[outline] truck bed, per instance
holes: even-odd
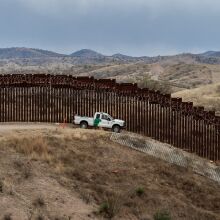
[[[90,117],[82,116],[75,115],[74,118],[74,124],[79,124],[83,121],[89,122],[88,123],[89,126],[93,126],[94,122],[94,118]]]

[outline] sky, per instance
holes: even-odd
[[[135,56],[141,56],[170,55],[185,52],[199,53],[209,50],[220,50],[220,0],[0,0],[0,48],[17,47],[26,47],[46,49],[65,54],[69,54],[77,50],[86,48],[95,50],[106,55],[111,55],[116,53],[120,53]]]

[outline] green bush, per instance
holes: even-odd
[[[160,211],[158,211],[158,212],[154,214],[154,220],[171,220],[171,217],[168,211],[164,210]]]
[[[135,191],[138,196],[142,196],[144,193],[144,189],[142,187],[138,187]]]
[[[99,208],[99,212],[102,213],[108,213],[109,209],[109,204],[106,202],[105,202],[101,204]]]
[[[104,216],[111,219],[112,218],[118,213],[122,205],[122,199],[118,196],[120,195],[110,195],[112,196],[108,196],[105,202],[102,203],[99,208],[99,212],[100,214],[104,214]]]

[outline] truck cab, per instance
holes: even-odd
[[[119,119],[115,119],[108,114],[103,112],[96,112],[93,118],[78,116],[74,116],[74,124],[79,124],[81,128],[87,128],[88,126],[93,127],[100,127],[108,129],[112,129],[113,132],[115,132],[119,133],[121,129],[125,127],[125,121]]]

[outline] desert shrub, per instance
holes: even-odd
[[[3,193],[3,182],[4,181],[0,180],[0,193]]]
[[[170,86],[166,83],[161,82],[156,80],[152,80],[148,75],[147,77],[143,77],[145,78],[139,82],[138,81],[138,85],[142,88],[145,87],[150,89],[153,90],[158,90],[163,93],[172,93],[172,89],[171,86]]]
[[[31,170],[29,166],[25,166],[23,172],[24,178],[27,179],[31,176]]]
[[[41,214],[37,216],[36,220],[44,220],[43,214],[42,216]]]
[[[36,160],[40,159],[44,159],[45,161],[50,162],[52,158],[50,157],[52,157],[48,148],[49,148],[49,144],[47,140],[43,136],[37,137],[38,136],[28,137],[22,137],[15,136],[8,141],[8,146],[12,147],[18,152],[26,155],[31,157],[31,158]]]
[[[16,160],[14,163],[14,164],[16,168],[17,169],[22,172],[22,177],[23,175],[24,179],[28,179],[31,175],[31,166],[30,162],[25,162],[27,163],[20,161]]]
[[[34,137],[30,138],[22,137],[16,137],[11,139],[11,144],[18,152],[23,153],[27,155],[29,155],[34,152],[40,155],[47,153],[47,146],[48,148],[46,141],[41,137]]]
[[[154,220],[171,220],[171,217],[168,211],[164,210],[160,211],[159,211],[154,214]]]
[[[219,94],[220,94],[220,85],[218,85],[216,89],[216,93]]]
[[[92,197],[89,193],[85,191],[81,191],[80,193],[81,197],[86,204],[89,204],[91,202],[92,198]]]
[[[105,217],[109,218],[113,218],[119,211],[122,205],[122,204],[118,195],[110,195],[112,196],[108,196],[105,202],[102,203],[99,208],[99,213],[104,214]]]
[[[11,214],[5,214],[3,220],[12,220]]]
[[[34,206],[37,207],[41,207],[45,206],[45,202],[43,198],[40,196],[38,198],[37,197],[33,203]]]
[[[135,191],[138,196],[142,196],[144,193],[144,189],[142,187],[138,187]]]
[[[109,211],[109,204],[106,202],[105,202],[101,204],[99,208],[99,212],[102,213],[108,213]]]

